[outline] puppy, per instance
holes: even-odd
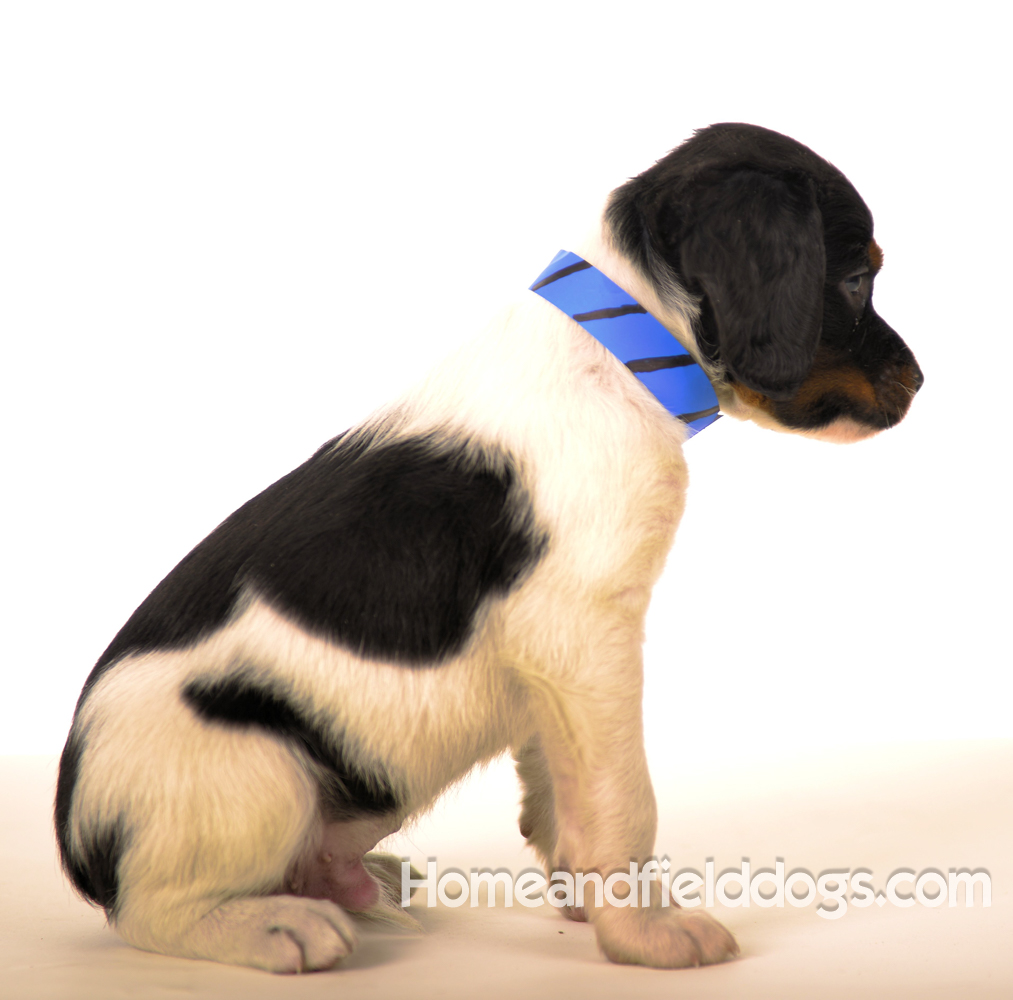
[[[649,372],[672,367],[705,372],[722,411],[770,427],[842,442],[864,438],[899,422],[923,379],[911,351],[872,308],[872,286],[883,259],[866,205],[839,170],[789,138],[752,125],[709,126],[611,195],[599,229],[567,274],[589,268],[630,300],[606,312],[660,321],[671,349],[635,365],[587,331],[596,316],[546,301],[562,267],[552,268],[485,331],[403,398],[336,439],[229,517],[154,589],[107,648],[86,681],[61,761],[54,816],[64,868],[79,892],[104,908],[123,938],[140,948],[285,972],[329,968],[355,946],[350,913],[396,912],[389,890],[400,872],[371,848],[479,763],[512,749],[525,790],[520,828],[549,870],[612,873],[653,854],[657,814],[643,746],[641,646],[645,611],[683,509],[686,474],[681,445],[711,411],[673,414],[649,388]],[[717,962],[738,953],[732,936],[706,913],[662,906],[657,892],[648,908],[589,905],[568,915],[593,921],[600,949],[614,961],[672,968]]]

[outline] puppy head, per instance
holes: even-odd
[[[605,219],[616,247],[632,261],[665,299],[681,286],[700,301],[696,346],[712,376],[724,411],[769,426],[839,441],[859,440],[902,420],[923,377],[909,348],[872,308],[873,284],[884,258],[873,238],[872,214],[842,173],[797,141],[753,125],[724,124],[703,129],[651,168],[612,193]]]

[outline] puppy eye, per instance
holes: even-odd
[[[847,291],[853,293],[859,291],[862,285],[863,280],[865,276],[864,273],[847,278],[844,282],[844,286]]]

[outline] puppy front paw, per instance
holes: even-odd
[[[704,912],[695,912],[678,909],[644,909],[607,907],[594,920],[598,946],[609,960],[622,964],[638,964],[659,968],[682,968],[717,963],[739,955],[739,948],[732,934],[719,922]]]

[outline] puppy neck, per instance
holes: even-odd
[[[720,416],[718,399],[707,375],[689,352],[655,316],[627,290],[590,262],[571,251],[560,250],[529,288],[568,315],[630,370],[670,413],[686,426],[689,436],[693,436]]]
[[[663,296],[652,282],[616,248],[602,211],[597,221],[573,249],[576,254],[590,263],[623,289],[663,325],[713,380],[715,374],[699,350],[694,333],[694,327],[699,315],[699,303],[680,286],[665,289]]]

